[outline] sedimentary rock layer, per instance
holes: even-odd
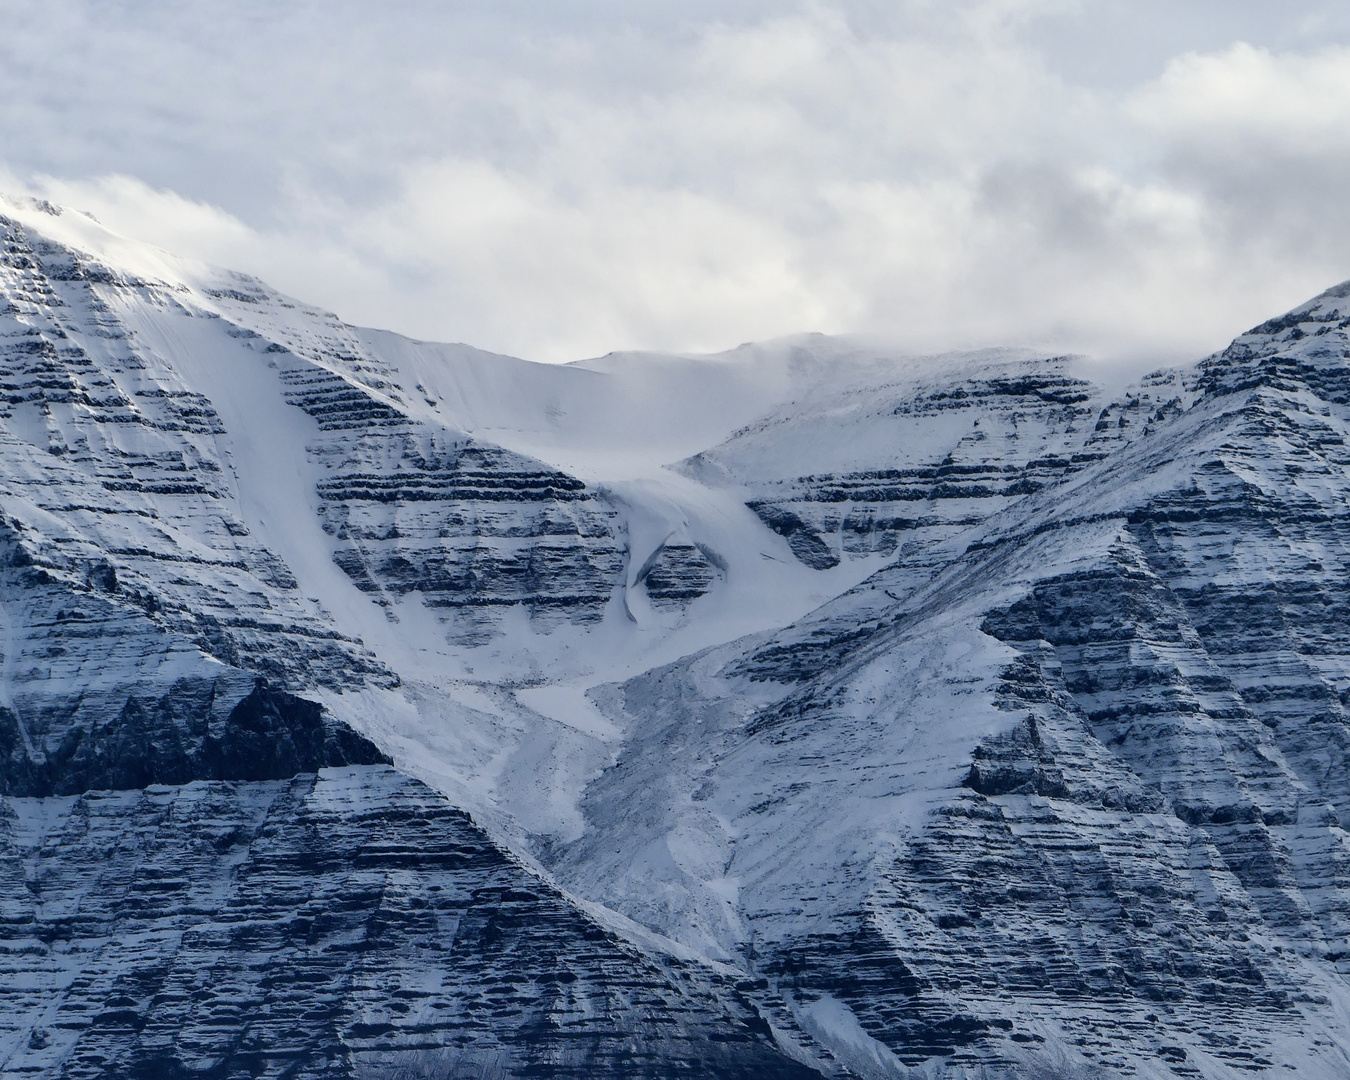
[[[1350,662],[1343,607],[1350,568],[1346,389],[1350,347],[1336,289],[1290,316],[1259,328],[1198,368],[1152,381],[1179,392],[1162,407],[1141,393],[1114,409],[1144,419],[1106,454],[962,533],[935,573],[932,551],[916,551],[797,626],[652,671],[604,698],[633,735],[615,767],[591,785],[585,806],[595,830],[556,855],[560,876],[642,921],[744,963],[809,1031],[854,1029],[866,1054],[831,1044],[847,1066],[885,1076],[914,1065],[946,1075],[1224,1076],[1264,1072],[1333,1077],[1350,1069],[1350,1046],[1342,1023],[1350,942],[1350,836],[1345,815]]]
[[[353,767],[268,782],[215,781],[46,799],[0,800],[0,1068],[6,1076],[168,1077],[546,1076],[582,1080],[603,1077],[799,1078],[816,1074],[780,1054],[766,1025],[733,984],[687,962],[642,956],[502,854],[470,820],[433,792],[386,767]]]

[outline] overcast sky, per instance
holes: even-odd
[[[354,321],[551,361],[625,348],[709,350],[802,330],[877,332],[915,349],[1023,342],[1181,361],[1212,350],[1243,329],[1350,275],[1350,5],[1341,0],[851,0],[797,4],[756,0],[383,0],[0,0],[0,185],[89,210],[110,226],[180,253],[248,271]]]

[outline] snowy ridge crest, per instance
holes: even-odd
[[[1343,1077],[1350,1069],[1350,605],[1350,286],[1338,286],[1195,365],[1157,371],[1120,395],[1102,390],[1080,359],[1012,350],[914,359],[857,339],[794,338],[708,358],[617,355],[561,369],[354,328],[248,278],[177,261],[56,208],[6,203],[0,301],[0,843],[4,910],[0,1070],[26,1075],[165,1075],[699,1077]]]

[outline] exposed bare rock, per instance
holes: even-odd
[[[535,386],[526,363],[360,331],[239,274],[192,270],[101,234],[88,255],[81,222],[32,206],[0,222],[0,1072],[27,1076],[708,1077],[1138,1078],[1350,1075],[1350,285],[1331,290],[1193,367],[1156,372],[1120,395],[1092,386],[1079,360],[1003,351],[910,361],[808,339],[717,359],[708,380],[768,411],[670,473],[599,476],[604,438],[569,465],[559,439],[597,421],[598,401],[638,400],[605,382],[619,357],[540,377],[527,405],[537,429],[512,444],[510,394]],[[661,395],[697,406],[701,360],[658,361]],[[495,442],[442,414],[442,404],[492,420]],[[388,751],[465,805],[387,765]],[[791,612],[756,623],[736,605]],[[716,423],[745,413],[719,399]]]
[[[810,1031],[855,1032],[878,1076],[920,1066],[938,1075],[1227,1076],[1264,1072],[1333,1077],[1350,1070],[1350,1041],[1339,1018],[1350,991],[1350,839],[1345,820],[1348,645],[1343,582],[1350,580],[1345,397],[1350,350],[1335,290],[1187,372],[1164,373],[1102,414],[1136,419],[1089,437],[1110,443],[1039,492],[1031,491],[946,544],[914,552],[796,626],[687,659],[627,682],[610,702],[632,735],[615,767],[591,785],[585,809],[594,830],[555,856],[563,880],[707,951],[740,958]]]
[[[844,558],[895,552],[900,545],[931,545],[1102,457],[1121,427],[1095,385],[1072,374],[1068,357],[1028,359],[1017,352],[941,358],[921,364],[903,382],[825,385],[805,407],[797,402],[681,465],[690,474],[746,486],[750,505],[768,527],[786,538],[794,554],[808,566],[826,570]],[[833,470],[792,475],[793,464],[837,462]]]
[[[49,799],[0,800],[0,1065],[6,1076],[437,1077],[652,1077],[803,1078],[817,1074],[781,1054],[761,1018],[730,982],[673,957],[646,957],[580,913],[553,889],[504,856],[472,822],[434,793],[389,768],[341,768],[272,782],[206,782]]]

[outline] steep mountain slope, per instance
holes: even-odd
[[[6,799],[0,825],[5,854],[0,893],[4,898],[4,979],[0,981],[0,1070],[6,1075],[137,1077],[187,1076],[442,1076],[665,1077],[802,1077],[817,1075],[780,1054],[766,1026],[731,983],[683,960],[647,956],[619,941],[501,853],[468,818],[425,787],[386,768],[346,768],[269,782],[223,781],[86,793],[65,799]]]
[[[442,542],[411,573],[485,549],[474,569],[545,560],[549,574],[478,573],[446,584],[435,596],[587,619],[586,603],[607,604],[622,562],[610,518],[581,483],[526,458],[411,422],[368,362],[339,356],[340,374],[225,320],[153,253],[135,247],[116,269],[13,218],[2,218],[0,368],[3,372],[0,735],[0,1074],[33,1076],[664,1076],[671,1067],[694,1076],[804,1076],[811,1053],[791,1030],[773,1032],[723,974],[625,943],[502,850],[442,796],[387,768],[388,756],[329,711],[293,692],[395,695],[402,677],[348,633],[260,536],[270,514],[293,545],[324,538],[299,566],[339,601],[390,619],[341,554],[354,549],[391,577],[361,530],[379,532],[379,507],[413,507],[375,541],[435,528]],[[278,437],[293,453],[270,458],[274,487],[245,493],[233,458],[240,447],[274,453]],[[211,399],[184,384],[186,372],[234,411],[246,396],[253,426],[227,428]],[[62,215],[29,205],[27,218]]]
[[[0,888],[3,892],[0,1073],[17,1075],[690,1076],[1344,1076],[1350,1069],[1350,753],[1347,609],[1350,394],[1350,286],[1331,291],[1194,367],[1154,373],[1123,393],[1097,385],[1087,361],[1014,350],[910,359],[857,339],[798,338],[705,358],[618,355],[558,369],[351,327],[243,276],[191,265],[117,237],[78,213],[3,203],[0,320]]]
[[[866,575],[868,564],[821,574],[795,562],[785,542],[761,526],[737,490],[713,490],[663,470],[645,474],[621,451],[657,406],[668,410],[666,447],[674,457],[691,449],[684,421],[694,435],[722,436],[791,385],[821,378],[838,349],[828,343],[742,350],[717,362],[650,358],[648,377],[626,378],[609,370],[615,360],[561,370],[357,329],[240,275],[191,265],[117,237],[80,214],[16,203],[6,226],[8,408],[5,507],[40,565],[82,579],[97,565],[159,625],[187,635],[214,657],[265,673],[286,688],[320,693],[335,716],[374,734],[431,781],[516,838],[580,827],[574,804],[585,781],[612,758],[610,731],[581,696],[585,687],[799,615]],[[524,449],[563,447],[590,471],[622,463],[599,484],[467,433],[450,422],[513,435]],[[559,694],[534,692],[541,681],[567,683]],[[597,407],[619,419],[596,424]],[[710,388],[721,405],[704,407]]]
[[[927,358],[898,369],[876,361],[857,383],[836,377],[735,433],[730,439],[681,463],[680,469],[709,483],[737,485],[765,524],[786,538],[795,556],[820,570],[874,551],[889,555],[904,543],[912,550],[940,548],[942,542],[1015,501],[1099,460],[1126,436],[1138,406],[1130,399],[1115,404],[1087,377],[1089,367],[1080,357],[1043,357],[1020,349]]]
[[[887,1076],[886,1062],[1063,1075],[1233,1075],[1286,1067],[1301,1076],[1342,1076],[1350,1065],[1345,1021],[1350,930],[1345,614],[1350,353],[1345,286],[1237,340],[1227,351],[1134,397],[1139,434],[1110,455],[966,532],[953,559],[934,577],[925,557],[892,566],[788,631],[715,650],[630,681],[605,698],[630,737],[616,766],[590,786],[583,808],[591,829],[557,856],[562,880],[707,951],[742,958],[807,1026],[871,1049],[853,1067]]]

